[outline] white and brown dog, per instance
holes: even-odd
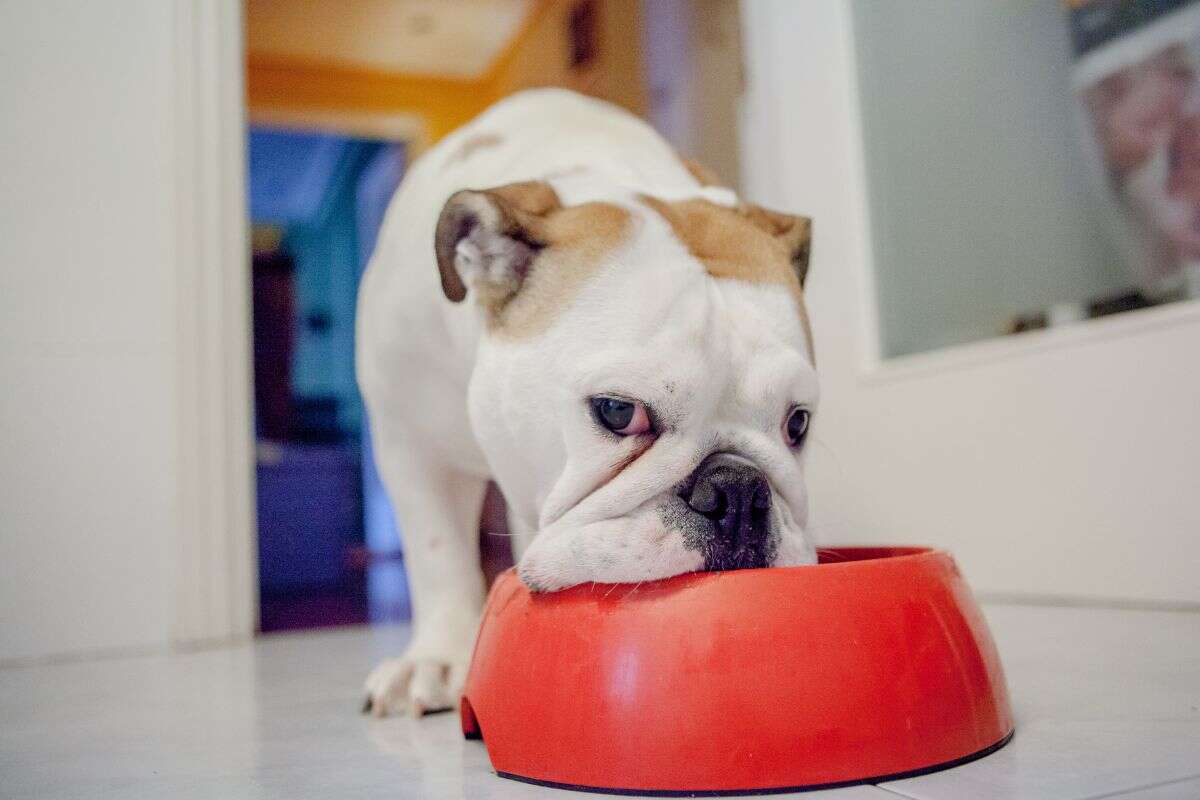
[[[819,395],[802,292],[808,257],[810,220],[766,211],[700,179],[648,125],[616,107],[562,90],[533,90],[509,97],[448,137],[414,164],[393,200],[360,293],[357,368],[371,420],[378,463],[402,528],[414,616],[414,636],[405,654],[380,665],[367,679],[368,704],[376,713],[429,711],[455,706],[473,643],[484,591],[476,542],[480,507],[489,478],[497,483],[507,501],[520,579],[537,592],[583,583],[644,581],[695,571],[813,563],[816,553],[805,532],[808,504],[803,472],[803,443]]]

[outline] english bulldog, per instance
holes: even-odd
[[[485,593],[478,555],[479,512],[488,481],[495,480],[507,503],[518,574],[533,592],[548,592],[587,582],[640,582],[689,572],[815,563],[815,548],[806,533],[805,443],[819,396],[803,290],[810,245],[810,220],[749,205],[684,162],[650,126],[618,107],[562,90],[542,89],[509,96],[439,143],[414,163],[392,201],[358,298],[357,371],[371,426],[375,457],[401,526],[414,620],[407,652],[378,666],[366,680],[368,711],[422,714],[457,705]]]

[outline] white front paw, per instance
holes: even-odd
[[[367,695],[363,711],[381,717],[391,714],[409,714],[416,717],[432,712],[457,708],[470,657],[470,647],[432,648],[413,643],[402,657],[386,660],[372,670],[365,682]]]

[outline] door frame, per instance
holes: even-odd
[[[174,70],[166,88],[172,92],[174,124],[168,134],[172,138],[175,193],[174,272],[176,334],[175,395],[176,532],[169,638],[172,646],[194,646],[252,636],[258,625],[256,529],[253,477],[252,377],[250,351],[249,247],[245,203],[245,125],[242,41],[242,6],[240,0],[174,0]]]
[[[295,129],[306,129],[405,142],[411,153],[428,141],[426,122],[418,115],[387,111],[257,107],[251,111],[246,95],[242,0],[174,0],[174,70],[169,86],[174,98],[173,155],[176,205],[174,209],[176,345],[175,385],[177,429],[176,532],[169,639],[173,647],[190,647],[251,637],[259,627],[251,321],[249,220],[246,199],[246,133],[249,122]]]

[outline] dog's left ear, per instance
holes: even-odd
[[[517,292],[541,249],[547,245],[546,223],[549,216],[563,207],[551,185],[538,181],[511,184],[491,189],[458,191],[448,199],[440,215],[435,232],[435,250],[445,296],[453,302],[462,302],[470,288],[486,306],[501,304]]]
[[[750,220],[780,241],[787,250],[799,281],[803,288],[808,273],[811,242],[812,220],[808,217],[785,214],[773,211],[751,204],[746,204],[740,209]]]

